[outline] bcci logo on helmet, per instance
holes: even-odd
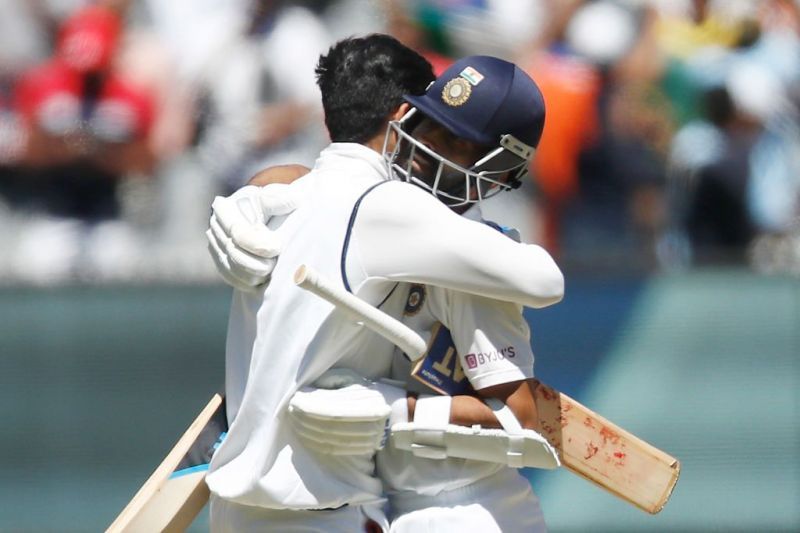
[[[442,91],[442,99],[446,104],[454,107],[462,105],[469,99],[472,91],[471,85],[464,78],[459,77],[451,80],[445,85]]]
[[[484,79],[483,75],[471,66],[468,66],[460,72],[459,77],[452,79],[446,83],[442,91],[442,100],[448,105],[455,107],[464,104],[469,98],[472,92],[472,86],[476,86]]]

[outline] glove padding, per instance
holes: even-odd
[[[417,400],[414,421],[392,424],[390,437],[395,448],[411,451],[415,456],[431,459],[460,458],[504,464],[513,468],[531,467],[549,469],[557,468],[560,464],[557,452],[543,436],[533,430],[522,428],[510,408],[498,399],[488,398],[483,400],[494,412],[503,429],[483,428],[479,425],[469,427],[449,424],[450,402],[448,397],[423,395]]]
[[[272,184],[264,187],[246,186],[227,197],[217,196],[213,202],[209,228],[206,233],[209,251],[218,271],[227,284],[244,291],[255,291],[268,281],[281,249],[281,242],[266,225],[272,217],[287,215],[296,209],[296,201],[288,185],[282,184]]]
[[[411,422],[392,425],[390,436],[394,447],[412,452],[415,456],[433,459],[460,458],[504,464],[514,468],[528,467],[550,469],[557,468],[560,464],[556,450],[536,431],[524,429],[513,435],[503,429],[485,429],[478,425],[470,427],[448,424],[443,427],[429,428]]]
[[[371,455],[384,446],[392,413],[397,413],[394,419],[401,420],[403,409],[407,420],[406,390],[388,383],[370,381],[350,371],[337,369],[321,377],[315,384],[329,388],[305,387],[294,394],[289,403],[289,417],[297,434],[309,448],[321,453],[333,455]]]

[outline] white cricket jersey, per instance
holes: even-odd
[[[300,386],[308,385],[333,365],[353,368],[370,378],[389,375],[393,347],[323,300],[295,286],[291,277],[299,265],[307,264],[372,304],[399,318],[407,296],[395,289],[400,281],[437,284],[540,307],[560,300],[564,279],[552,259],[541,247],[516,244],[492,229],[454,214],[426,191],[406,183],[390,181],[381,155],[359,144],[333,143],[321,153],[312,171],[293,184],[301,199],[295,212],[269,224],[285,244],[267,288],[256,294],[234,291],[226,347],[226,395],[230,426],[228,435],[214,455],[206,481],[214,495],[242,504],[275,509],[323,509],[381,500],[383,487],[374,476],[374,464],[366,458],[323,456],[305,448],[296,436],[286,414],[287,403]]]
[[[449,329],[455,351],[438,359],[445,364],[440,369],[456,381],[468,380],[475,390],[533,377],[534,356],[530,344],[530,331],[520,305],[438,287],[413,284],[407,289],[408,295],[402,321],[429,341],[438,323]],[[390,492],[410,491],[426,495],[435,495],[444,490],[451,490],[466,486],[508,467],[494,463],[454,458],[443,460],[435,460],[415,457],[407,451],[395,449],[390,445],[377,454],[378,472]],[[406,381],[410,390],[431,395],[435,392],[410,376],[412,364],[398,353],[393,362],[391,378]],[[479,211],[475,206],[465,216],[479,218]],[[430,351],[443,349],[429,342]]]

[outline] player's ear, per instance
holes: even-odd
[[[395,121],[400,120],[410,110],[411,106],[408,102],[404,102],[398,106],[394,112],[390,116],[390,120]]]
[[[411,105],[403,101],[394,111],[389,114],[387,122],[398,121],[411,109]],[[393,129],[389,129],[386,134],[386,142],[389,150],[393,150],[396,142],[397,142],[397,134]],[[380,140],[384,143],[384,137],[382,136]]]

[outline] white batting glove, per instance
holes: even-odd
[[[483,400],[494,412],[504,429],[484,428],[477,424],[469,427],[449,423],[452,401],[452,397],[422,395],[417,399],[413,422],[392,424],[390,438],[397,449],[407,450],[416,456],[430,459],[461,458],[502,464],[515,468],[529,467],[551,469],[558,467],[560,463],[557,451],[542,435],[532,429],[523,429],[513,412],[500,400],[490,398]]]
[[[295,199],[287,184],[273,184],[264,187],[246,186],[227,197],[216,196],[212,204],[212,214],[206,235],[208,242],[208,249],[218,271],[227,284],[244,291],[254,291],[267,283],[281,249],[282,243],[266,225],[272,217],[287,215],[297,207]]]
[[[336,375],[324,376],[317,383],[323,386],[341,385],[339,388],[327,388],[305,387],[294,394],[289,404],[289,417],[297,434],[309,448],[321,453],[333,455],[371,455],[384,446],[388,433],[388,427],[397,421],[408,420],[406,390],[387,383],[371,381],[356,374],[348,375],[333,372]]]

